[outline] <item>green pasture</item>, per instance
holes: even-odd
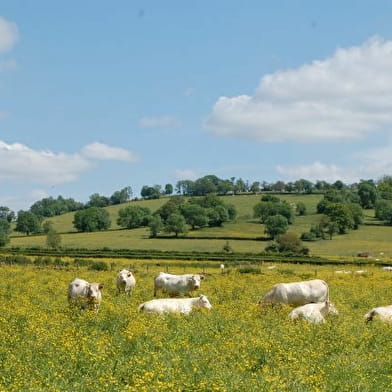
[[[167,237],[155,239],[149,238],[149,231],[145,228],[129,230],[119,230],[116,222],[119,209],[127,205],[141,205],[149,208],[153,212],[167,201],[167,198],[157,200],[135,201],[120,205],[107,207],[112,221],[112,227],[109,231],[90,233],[77,233],[72,225],[73,213],[50,218],[57,232],[61,233],[63,247],[100,249],[104,247],[113,248],[146,249],[185,251],[207,251],[220,252],[228,240],[234,252],[262,252],[269,243],[265,238],[264,227],[253,216],[253,206],[261,200],[261,195],[242,195],[240,196],[226,196],[222,197],[225,202],[235,205],[238,213],[236,222],[230,222],[219,228],[205,228],[201,230],[189,231],[185,237],[177,239]],[[385,257],[392,257],[392,227],[380,225],[374,218],[374,210],[366,210],[365,215],[365,225],[361,226],[359,230],[353,230],[345,235],[335,235],[332,240],[322,240],[305,243],[313,255],[328,256],[353,256],[362,251],[368,251],[377,259],[382,251]],[[280,198],[286,200],[291,203],[304,202],[307,208],[307,214],[303,216],[296,216],[294,224],[288,229],[300,235],[309,230],[310,226],[318,221],[320,217],[316,212],[316,206],[323,195],[280,195]],[[29,247],[34,246],[46,247],[46,235],[30,236],[23,236],[13,232],[9,246]]]

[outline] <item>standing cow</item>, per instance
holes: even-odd
[[[388,322],[392,322],[392,305],[388,305],[390,306],[378,307],[374,308],[369,311],[365,316],[365,322],[369,322],[372,321],[375,316],[378,316],[380,320]]]
[[[131,295],[133,290],[134,289],[136,285],[136,281],[131,271],[130,271],[126,269],[123,269],[118,273],[117,278],[117,287],[118,293],[123,292],[124,292],[128,295]]]
[[[338,311],[332,303],[328,301],[317,303],[310,303],[296,308],[290,312],[289,317],[293,320],[303,319],[311,323],[316,324],[325,323],[325,317],[329,314],[337,315]]]
[[[313,280],[298,282],[276,284],[264,297],[259,303],[261,305],[269,303],[274,304],[279,303],[296,306],[304,305],[310,303],[317,303],[329,300],[329,289],[327,283],[322,280],[316,279]]]
[[[205,308],[210,310],[212,307],[208,299],[205,295],[200,295],[199,297],[189,298],[175,298],[155,299],[148,301],[144,303],[139,306],[139,310],[148,313],[153,313],[161,315],[168,313],[172,313],[189,314],[193,308]]]
[[[201,281],[204,277],[203,275],[195,274],[189,274],[177,275],[161,272],[154,278],[154,296],[156,296],[158,290],[171,295],[183,295],[188,294],[193,291],[200,288]]]
[[[69,284],[68,291],[68,300],[70,305],[80,306],[82,310],[86,309],[86,308],[94,310],[98,313],[102,297],[101,291],[103,287],[103,283],[90,283],[82,279],[76,278]]]

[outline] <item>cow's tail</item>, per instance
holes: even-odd
[[[374,309],[373,309],[365,315],[365,323],[367,323],[373,320],[374,317],[376,313]]]

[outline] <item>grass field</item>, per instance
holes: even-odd
[[[389,304],[392,295],[391,274],[370,266],[365,276],[353,274],[336,275],[332,266],[317,267],[306,265],[278,265],[276,269],[268,270],[266,265],[260,267],[260,274],[242,274],[236,269],[227,270],[223,275],[217,268],[208,270],[200,292],[208,296],[213,307],[211,311],[196,311],[188,316],[176,316],[158,317],[137,312],[138,305],[152,297],[153,278],[160,268],[152,260],[149,269],[133,260],[137,284],[133,297],[115,294],[115,271],[101,272],[71,269],[63,270],[1,266],[0,295],[0,367],[0,390],[9,391],[261,391],[311,391],[384,392],[392,389],[392,344],[390,326],[377,321],[365,325],[363,316],[371,307]],[[289,307],[260,310],[256,303],[274,283],[310,279],[316,276],[328,282],[332,299],[340,313],[330,317],[324,325],[311,325],[304,322],[293,323],[288,319]],[[85,279],[104,283],[103,298],[99,314],[88,312],[82,314],[68,309],[66,295],[68,283],[76,276]],[[200,272],[196,269],[171,267],[169,273]],[[130,261],[116,261],[116,270]]]
[[[265,236],[264,227],[253,218],[253,206],[260,201],[261,195],[242,195],[240,196],[224,196],[223,201],[236,205],[238,216],[235,222],[229,223],[220,228],[205,228],[201,230],[189,231],[185,239],[150,239],[148,230],[144,228],[131,230],[118,230],[116,223],[118,210],[126,205],[111,206],[107,208],[110,214],[112,222],[111,230],[94,233],[76,233],[72,226],[73,214],[71,213],[51,218],[55,228],[62,236],[62,245],[66,247],[87,248],[100,248],[104,247],[117,248],[146,249],[196,251],[221,251],[227,239],[235,252],[262,252],[269,241],[241,240],[231,238],[238,238],[256,239]],[[379,257],[381,251],[386,256],[392,257],[392,226],[375,225],[373,210],[366,210],[365,215],[365,222],[373,225],[362,225],[359,230],[353,230],[345,235],[335,235],[332,240],[323,240],[305,243],[314,255],[327,256],[354,256],[361,251],[371,252],[375,257]],[[316,212],[316,205],[322,197],[321,195],[282,195],[281,198],[293,203],[300,201],[304,202],[307,208],[307,214],[303,216],[297,216],[294,223],[289,230],[300,235],[304,232],[309,230],[310,225],[318,221],[320,217]],[[11,238],[10,246],[46,246],[46,236],[24,236],[14,233]],[[143,205],[154,211],[167,201],[167,199],[130,202],[131,205]],[[194,239],[200,235],[204,239]]]

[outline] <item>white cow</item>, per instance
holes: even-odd
[[[338,312],[334,305],[328,301],[317,303],[310,303],[296,308],[290,312],[289,316],[292,320],[296,320],[303,319],[311,323],[318,324],[325,322],[325,317],[329,314],[333,314],[337,316]]]
[[[392,270],[392,266],[385,266],[381,268],[385,271],[387,271],[391,272]]]
[[[372,321],[375,316],[377,316],[383,321],[392,322],[392,305],[388,305],[390,306],[378,307],[374,308],[369,311],[365,316],[365,321],[368,322]]]
[[[181,295],[188,294],[193,291],[200,288],[201,282],[204,276],[197,274],[189,274],[177,275],[161,272],[154,278],[154,297],[159,289],[163,292],[174,295]]]
[[[329,298],[329,289],[327,284],[324,280],[315,279],[315,280],[287,283],[280,283],[275,285],[264,297],[259,303],[261,305],[268,303],[280,303],[298,306],[313,303],[326,302]]]
[[[85,308],[94,309],[98,313],[99,308],[102,297],[101,291],[104,285],[100,283],[90,283],[82,279],[76,278],[69,284],[68,291],[68,300],[70,305],[76,305],[81,307],[81,309],[87,309]]]
[[[126,269],[122,269],[122,270],[118,272],[117,279],[117,285],[118,293],[123,292],[124,292],[129,295],[131,295],[133,290],[134,289],[136,285],[136,281],[132,272]]]
[[[155,299],[148,301],[144,303],[139,306],[139,310],[148,313],[153,313],[161,315],[161,314],[172,313],[189,314],[193,308],[205,308],[210,310],[212,307],[208,299],[205,295],[200,295],[199,297],[189,298],[175,298]]]

